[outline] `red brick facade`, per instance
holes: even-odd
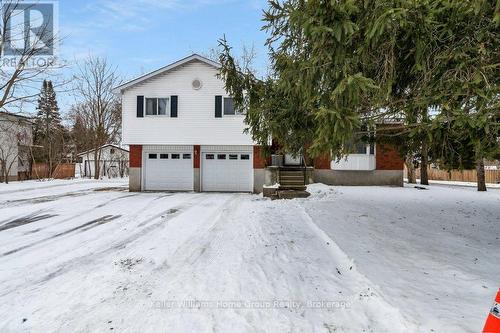
[[[193,163],[193,167],[198,169],[199,168],[200,168],[201,150],[201,146],[199,145],[194,145],[194,154]]]
[[[133,168],[137,167],[138,168],[142,167],[142,145],[130,145],[129,148],[129,165],[132,169]]]
[[[331,158],[330,154],[324,154],[314,159],[314,168],[317,169],[330,169],[331,167]]]
[[[266,160],[263,155],[262,152],[262,147],[260,146],[254,146],[253,149],[253,168],[256,169],[264,169],[266,166]]]
[[[377,144],[376,147],[376,170],[403,170],[404,162],[397,151],[392,147],[387,145]]]

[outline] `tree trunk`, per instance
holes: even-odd
[[[477,187],[478,191],[487,191],[485,177],[484,160],[482,159],[478,159],[476,163],[477,179]]]
[[[98,180],[100,177],[100,154],[100,146],[95,148],[94,157],[94,165],[95,169],[94,174],[94,179]]]
[[[422,139],[421,159],[420,174],[420,183],[423,185],[429,185],[428,172],[428,139],[426,131]],[[428,111],[425,107],[422,111],[422,122],[426,127],[428,120]]]
[[[408,183],[412,184],[416,184],[416,174],[414,165],[413,160],[413,158],[410,154],[405,160],[405,164],[407,169],[408,177]]]
[[[49,139],[48,150],[48,157],[47,155],[48,163],[48,178],[52,178],[53,171],[52,158],[51,156],[52,152],[52,147],[51,142]]]
[[[428,159],[427,142],[425,138],[422,143],[421,161],[420,170],[420,183],[423,185],[429,185],[428,172]]]
[[[5,162],[4,170],[4,174],[5,184],[8,184],[9,182],[9,178],[10,170],[9,166],[8,168]]]
[[[8,177],[6,177],[5,164],[3,161],[0,161],[1,162],[0,179],[0,183],[2,182],[6,182],[4,183],[8,184]]]

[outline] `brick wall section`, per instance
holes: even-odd
[[[254,146],[253,149],[253,168],[256,169],[264,169],[266,166],[267,165],[266,160],[262,155],[262,147],[260,146]]]
[[[194,145],[194,151],[193,166],[195,169],[199,169],[200,168],[201,150],[201,146],[199,145]]]
[[[397,151],[392,147],[388,145],[376,144],[376,170],[403,170],[404,162]]]
[[[138,168],[142,167],[142,145],[130,145],[129,148],[129,166],[132,168]]]
[[[330,154],[323,154],[314,159],[314,168],[317,169],[331,169],[331,158]]]

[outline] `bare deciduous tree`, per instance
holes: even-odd
[[[34,33],[25,31],[24,14],[27,5],[20,0],[6,1],[0,0],[0,6],[2,13],[0,28],[0,110],[6,111],[7,105],[11,113],[15,107],[22,108],[22,103],[35,100],[39,92],[35,87],[39,86],[40,79],[55,74],[50,71],[63,65],[56,65],[54,57],[43,58],[40,63],[40,57],[45,55],[47,47],[54,48],[59,39],[48,22],[41,22]],[[11,49],[10,54],[6,54],[5,49]],[[13,50],[12,45],[18,46]]]
[[[75,81],[75,91],[77,99],[77,104],[73,109],[90,136],[85,139],[89,141],[89,146],[93,150],[94,158],[95,179],[99,179],[100,175],[100,167],[101,151],[100,147],[108,143],[115,142],[120,132],[121,124],[121,104],[118,98],[111,90],[118,85],[120,81],[116,72],[116,68],[112,67],[105,58],[90,56],[78,66],[79,72]]]

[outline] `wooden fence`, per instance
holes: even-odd
[[[75,177],[75,163],[65,163],[57,165],[51,177],[57,179],[62,179],[71,178]],[[49,169],[47,164],[43,163],[37,163],[32,165],[31,179],[38,179],[49,178]]]
[[[432,168],[429,168],[428,171],[429,180],[455,181],[466,182],[477,182],[477,175],[476,170],[453,170],[449,172],[445,170],[441,170]],[[485,170],[486,183],[491,183],[495,184],[500,183],[500,170]],[[416,169],[416,176],[418,180],[420,177],[420,169]],[[407,171],[405,167],[405,176],[407,179]]]

